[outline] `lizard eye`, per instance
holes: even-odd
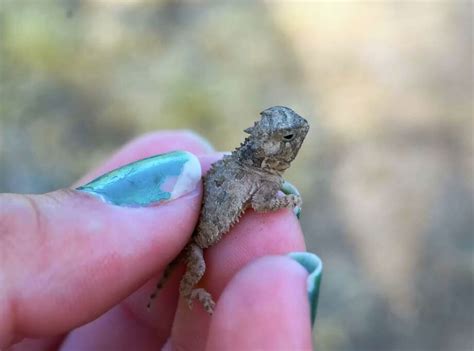
[[[283,138],[288,141],[292,140],[294,138],[294,134],[286,134],[288,135],[284,135]]]

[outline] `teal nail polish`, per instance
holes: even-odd
[[[281,190],[284,194],[288,194],[286,195],[292,194],[296,195],[301,196],[300,193],[296,187],[291,183],[287,181],[284,181],[282,185]],[[293,210],[294,213],[299,220],[301,216],[301,207],[295,207]]]
[[[307,286],[308,298],[310,303],[311,315],[311,321],[313,327],[317,311],[318,300],[321,281],[322,278],[323,266],[322,262],[319,257],[314,254],[306,252],[293,252],[288,254],[289,257],[293,259],[299,263],[307,270],[309,274],[307,280]]]
[[[136,207],[152,205],[163,201],[175,199],[195,189],[201,177],[201,167],[198,159],[193,154],[183,151],[176,151],[143,159],[126,165],[103,175],[85,185],[78,187],[77,190],[86,192],[99,197],[106,202],[114,205]]]

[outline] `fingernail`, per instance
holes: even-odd
[[[75,190],[83,191],[99,197],[104,201],[115,205],[135,207],[148,206],[181,197],[195,189],[201,177],[201,168],[200,163],[196,156],[186,151],[175,151],[139,160],[107,173],[84,185]]]
[[[314,254],[306,252],[293,252],[288,254],[289,257],[293,259],[299,263],[307,270],[309,274],[307,280],[307,290],[311,313],[311,323],[312,327],[314,326],[317,309],[319,294],[320,287],[322,276],[323,266],[322,262],[319,257]]]
[[[282,185],[281,190],[284,194],[288,194],[286,195],[292,194],[296,195],[301,196],[297,188],[291,183],[287,181],[284,181]],[[301,207],[298,206],[293,209],[293,213],[295,214],[298,219],[300,219],[301,213]]]

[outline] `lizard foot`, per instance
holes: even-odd
[[[187,301],[188,303],[189,308],[192,309],[193,301],[195,299],[197,299],[202,305],[205,310],[211,315],[213,314],[214,306],[215,308],[215,303],[212,298],[211,294],[204,289],[202,288],[196,288],[198,289],[193,289],[190,296]]]
[[[302,205],[302,200],[300,196],[293,194],[289,194],[291,195],[286,195],[287,200],[286,200],[288,204],[287,207],[293,208],[296,207],[301,207]]]

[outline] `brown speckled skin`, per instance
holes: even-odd
[[[302,204],[301,198],[294,194],[278,195],[283,182],[282,174],[290,165],[296,156],[309,129],[307,121],[287,107],[277,106],[266,109],[261,114],[261,119],[252,127],[245,130],[249,135],[239,148],[213,165],[204,178],[204,186],[203,203],[198,223],[192,238],[180,255],[167,269],[157,287],[159,289],[167,278],[173,266],[182,259],[186,262],[186,271],[180,283],[180,294],[187,300],[190,308],[194,299],[199,300],[207,312],[212,314],[215,304],[210,294],[202,288],[198,289],[194,288],[205,273],[205,264],[202,250],[215,244],[227,233],[249,206],[258,211],[272,211],[282,208],[293,208]],[[152,296],[156,296],[156,291]]]

